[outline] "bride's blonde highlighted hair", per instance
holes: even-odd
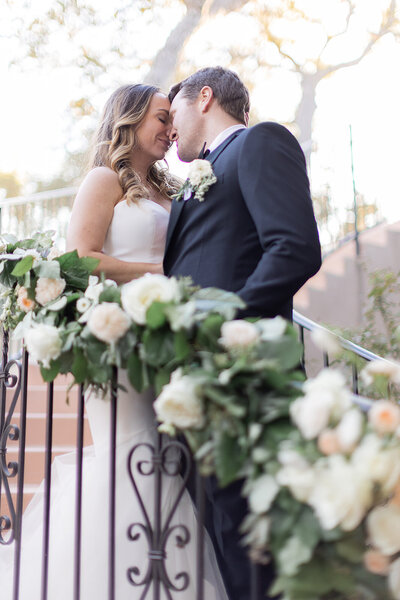
[[[106,103],[100,123],[96,133],[89,163],[89,169],[100,166],[107,166],[116,172],[126,200],[133,201],[148,196],[148,190],[130,163],[132,150],[137,144],[136,131],[142,122],[148,110],[151,100],[156,93],[160,92],[159,88],[149,85],[134,84],[121,86],[113,93]],[[178,190],[180,186],[179,180],[171,175],[166,168],[162,168],[154,162],[149,171],[147,177],[147,182],[162,194],[169,197]]]

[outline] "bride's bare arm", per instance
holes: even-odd
[[[117,174],[107,167],[97,167],[88,173],[80,187],[73,206],[67,237],[67,251],[77,249],[79,256],[90,256],[98,258],[100,262],[95,272],[97,274],[104,272],[107,278],[113,279],[119,284],[127,282],[148,272],[155,273],[162,273],[162,264],[128,262],[120,260],[104,254],[102,250],[107,231],[111,221],[116,203],[121,199],[123,194],[119,182]]]

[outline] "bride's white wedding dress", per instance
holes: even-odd
[[[157,434],[152,404],[153,396],[151,391],[139,394],[131,386],[124,371],[119,372],[119,381],[127,391],[118,390],[117,413],[116,509],[116,558],[115,562],[116,600],[153,599],[152,583],[144,597],[144,586],[134,586],[127,578],[128,569],[137,567],[141,574],[134,579],[139,581],[145,576],[149,563],[149,549],[143,532],[135,542],[128,538],[128,528],[135,523],[146,523],[128,473],[127,460],[131,449],[138,444],[156,444]],[[86,407],[94,444],[84,449],[83,472],[81,587],[81,600],[108,600],[109,441],[110,421],[110,402],[91,393],[86,397]],[[52,470],[51,515],[48,590],[48,600],[73,600],[73,573],[74,549],[76,453],[74,452],[54,459]],[[158,263],[162,261],[169,215],[163,207],[146,199],[132,205],[122,201],[116,205],[104,245],[105,253],[125,261]],[[184,534],[179,527],[169,536],[166,548],[166,571],[171,581],[179,587],[183,580],[174,578],[180,573],[187,573],[191,581],[185,591],[171,591],[171,597],[178,600],[194,600],[196,596],[196,515],[190,496],[185,490],[170,525],[185,525],[190,533],[190,541],[182,547],[177,543],[177,534]],[[42,557],[43,485],[26,509],[23,520],[20,600],[39,600]],[[140,460],[147,461],[143,466],[143,471],[149,468],[152,453],[145,447],[139,447],[132,457],[131,466],[134,479],[151,522],[154,514],[154,477],[140,474],[137,467]],[[206,534],[204,589],[204,597],[208,600],[228,600],[211,543]],[[0,600],[12,600],[12,567],[14,548],[0,545]],[[182,484],[182,478],[162,475],[162,518],[164,523],[174,504]],[[161,584],[161,599],[166,600],[167,596]],[[132,535],[140,532],[140,526],[132,529]]]

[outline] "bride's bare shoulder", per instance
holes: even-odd
[[[98,197],[106,196],[109,200],[115,203],[119,201],[123,195],[123,191],[121,187],[117,173],[108,167],[102,166],[92,168],[88,173],[87,173],[80,186],[78,192],[78,196],[85,196],[94,194]]]

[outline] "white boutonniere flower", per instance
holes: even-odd
[[[194,194],[194,198],[200,202],[204,201],[204,195],[213,184],[217,182],[217,179],[213,171],[211,163],[207,160],[197,159],[191,162],[189,169],[188,177],[178,192],[174,197],[177,201],[183,200],[186,201]]]

